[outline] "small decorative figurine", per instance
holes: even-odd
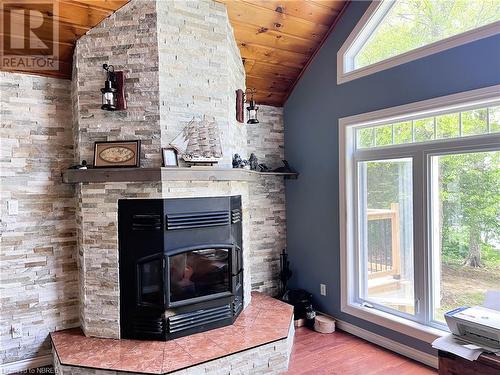
[[[284,166],[276,168],[274,171],[274,172],[285,173],[296,173],[296,172],[289,164],[286,160],[282,160],[284,164]]]
[[[266,164],[262,163],[263,164],[258,164],[258,171],[261,172],[270,172],[271,170]]]
[[[238,154],[234,154],[232,164],[234,169],[235,168],[249,169],[249,162],[246,160],[242,159],[240,155]]]
[[[258,160],[257,156],[253,153],[251,153],[251,154],[248,161],[250,166],[250,169],[254,171],[257,171],[258,169]]]
[[[234,154],[233,158],[232,163],[233,168],[242,168],[243,166],[243,161],[240,155],[238,154]]]
[[[74,165],[70,167],[68,168],[70,169],[87,169],[87,164],[86,160],[82,160],[81,164]]]

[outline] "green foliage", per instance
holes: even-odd
[[[496,249],[491,245],[487,244],[483,244],[482,249],[482,259],[484,263],[486,268],[494,269],[498,272],[500,272],[500,249]]]
[[[436,117],[436,138],[440,139],[458,137],[460,134],[460,116],[457,112],[453,114],[449,114]]]
[[[441,206],[441,249],[443,261],[457,261],[463,264],[472,251],[471,236],[477,234],[478,247],[485,267],[500,267],[500,250],[497,246],[500,242],[500,151],[443,155],[438,157],[439,173],[439,199]],[[411,198],[411,188],[406,191],[399,190],[403,186],[411,187],[411,165],[406,159],[399,161],[392,160],[363,162],[361,168],[367,168],[366,179],[367,204],[369,209],[389,209],[392,203],[399,203]],[[443,116],[443,132],[450,132],[455,125],[453,116]],[[381,136],[389,137],[388,131],[381,127],[377,130]]]
[[[412,125],[411,121],[406,121],[408,122],[403,122],[394,124],[394,143],[397,144],[401,144],[408,143],[412,142]]]
[[[462,131],[464,135],[474,135],[483,134],[487,132],[487,109],[477,109],[469,111],[466,112],[462,112]]]
[[[434,118],[425,118],[427,119],[422,119],[414,121],[415,136],[415,140],[418,142],[428,141],[434,138]]]
[[[402,159],[398,160],[376,161],[363,162],[364,165],[367,169],[367,203],[369,209],[390,209],[392,203],[399,203],[411,199],[411,188],[412,184],[411,179],[411,163],[409,159]],[[408,191],[399,190],[402,185],[410,187]]]
[[[495,106],[497,107],[491,107],[489,108],[489,112],[490,120],[489,118],[490,126],[490,132],[494,133],[495,132],[500,132],[500,106]]]
[[[442,259],[467,259],[473,248],[481,250],[486,265],[493,266],[500,263],[500,249],[495,249],[500,242],[500,152],[486,153],[472,153],[439,157],[441,215],[442,233]],[[374,32],[355,57],[355,68],[366,66],[451,36],[500,20],[500,0],[397,0]],[[418,119],[413,122],[405,122],[360,129],[357,134],[359,147],[373,147],[450,138],[461,136],[484,134],[488,132],[500,132],[500,106],[478,109],[452,114],[447,114],[425,119]],[[367,199],[369,208],[389,208],[390,204],[404,199],[399,190],[405,175],[402,171],[402,163],[392,162],[368,162],[367,167]],[[409,186],[411,181],[405,181]]]
[[[483,239],[479,245],[482,252],[486,249],[493,249],[493,244],[498,244],[500,240],[500,151],[448,155],[439,157],[440,179],[440,197],[442,204],[442,250],[443,258],[464,258],[471,252],[471,235],[476,233]],[[500,257],[491,256],[489,260],[500,263]],[[494,250],[500,253],[500,249]],[[464,249],[468,249],[467,254]]]
[[[375,130],[375,142],[376,146],[383,146],[392,144],[392,129],[391,125],[386,125],[384,126],[376,127]]]
[[[383,21],[361,49],[355,58],[355,68],[363,67],[389,58],[448,37],[500,20],[500,1],[496,0],[398,0],[385,17]]]

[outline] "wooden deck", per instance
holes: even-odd
[[[332,334],[320,334],[305,328],[300,328],[296,330],[293,350],[288,375],[420,375],[437,375],[436,370],[404,357],[349,334],[339,331]]]

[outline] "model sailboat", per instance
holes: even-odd
[[[194,119],[189,122],[179,135],[178,134],[170,144],[178,153],[185,162],[192,165],[212,165],[217,163],[222,157],[222,149],[218,124],[214,121],[210,121],[204,118],[200,121]]]

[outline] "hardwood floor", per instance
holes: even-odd
[[[296,330],[293,350],[288,375],[415,375],[437,375],[436,370],[404,357],[342,331],[338,331],[331,334],[320,334],[306,328],[300,328]]]

